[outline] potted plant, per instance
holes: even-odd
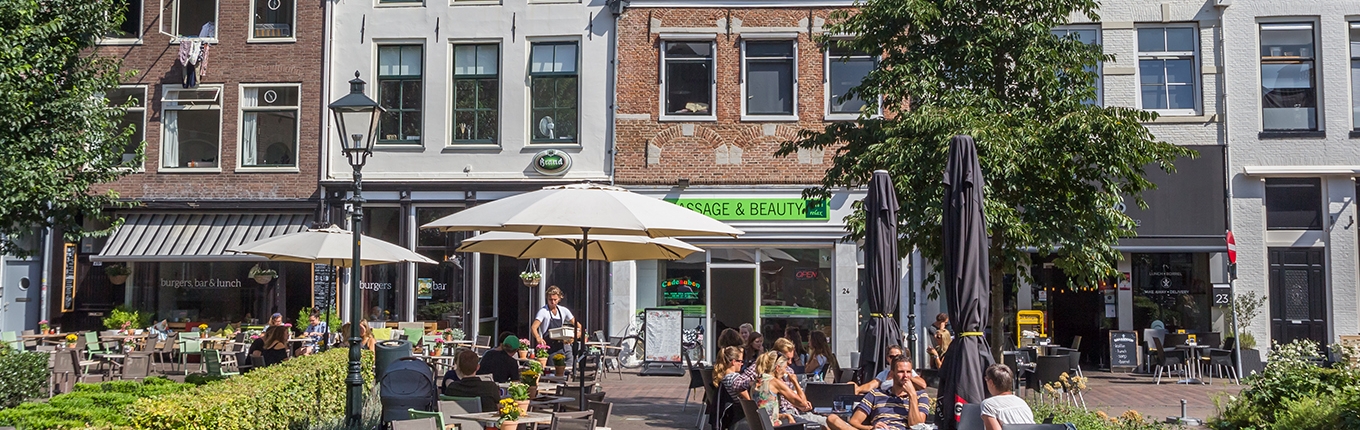
[[[527,343],[522,342],[517,352],[519,359],[528,359],[529,346]]]
[[[47,334],[51,333],[51,330],[49,321],[44,319],[39,322],[40,328],[42,334]]]
[[[529,271],[525,271],[520,274],[520,278],[525,286],[531,288],[539,286],[541,281],[542,276],[541,272],[534,270]]]
[[[258,283],[263,285],[268,283],[277,277],[277,271],[272,269],[263,269],[257,263],[249,270],[249,276],[255,280]]]
[[[562,353],[556,353],[551,356],[551,359],[554,366],[554,375],[560,377],[564,376],[566,369],[566,356]]]
[[[118,264],[113,264],[104,267],[104,272],[112,285],[123,285],[132,271],[126,266]]]
[[[1250,375],[1254,373],[1264,372],[1264,365],[1254,337],[1251,333],[1244,331],[1240,333],[1232,333],[1231,338],[1235,339],[1241,351],[1241,363],[1237,363],[1242,375]],[[1260,295],[1253,291],[1235,295],[1231,302],[1231,307],[1236,319],[1238,328],[1250,326],[1251,322],[1260,312],[1267,298],[1266,296]]]
[[[500,399],[499,406],[499,418],[497,422],[499,430],[515,430],[519,427],[517,421],[520,417],[521,413],[517,405],[516,401],[510,398]]]
[[[445,342],[442,337],[436,337],[433,341],[434,345],[430,346],[429,356],[441,356],[444,348]]]
[[[507,388],[507,392],[511,399],[515,401],[520,414],[527,414],[529,403],[529,386],[521,382],[511,382]]]
[[[74,348],[77,342],[78,338],[76,334],[70,333],[65,336],[65,344],[67,348]]]
[[[549,354],[548,345],[539,342],[535,348],[535,357],[540,364],[541,365],[546,366],[549,358]]]
[[[520,373],[521,379],[520,381],[528,387],[530,398],[537,397],[538,393],[537,385],[541,374],[541,368],[535,369],[536,362],[531,362],[529,368]]]

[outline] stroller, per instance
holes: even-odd
[[[428,411],[437,411],[438,391],[431,367],[426,363],[415,357],[405,357],[394,362],[387,367],[379,383],[382,408],[382,423],[385,428],[390,421],[409,419],[409,409]]]

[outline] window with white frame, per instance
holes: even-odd
[[[1141,27],[1137,28],[1138,52],[1139,97],[1141,109],[1173,114],[1195,114],[1197,109],[1198,81],[1196,74],[1197,52],[1197,31],[1193,25],[1176,25],[1172,26]]]
[[[714,57],[713,40],[700,40],[698,41],[663,41],[662,62],[663,116],[683,116],[714,117]]]
[[[299,108],[299,87],[295,85],[242,85],[240,105],[241,112],[240,149],[240,167],[280,167],[291,168],[297,166],[297,155]]]
[[[122,17],[122,21],[118,28],[112,29],[105,37],[109,39],[136,40],[142,38],[142,23],[143,11],[142,0],[125,0],[123,7],[118,11]]]
[[[251,31],[250,39],[255,40],[290,40],[294,38],[296,0],[252,0]]]
[[[172,33],[180,37],[216,39],[217,35],[216,21],[218,23],[219,0],[173,0],[170,5],[173,9],[174,16]]]
[[[1318,129],[1314,47],[1314,29],[1312,23],[1262,23],[1260,28],[1262,104],[1263,131],[1306,131]]]
[[[379,70],[378,75],[378,99],[380,104],[386,111],[382,114],[379,125],[378,143],[387,144],[419,144],[422,136],[423,88],[423,45],[385,45],[378,47]]]
[[[1350,22],[1350,29],[1351,81],[1352,89],[1352,118],[1354,130],[1360,130],[1360,22]]]
[[[454,132],[453,143],[497,143],[499,120],[499,46],[495,44],[461,44],[454,46],[453,107]]]
[[[860,85],[876,65],[876,57],[866,52],[845,48],[833,42],[827,49],[827,72],[828,114],[859,115],[866,105],[865,101],[859,97],[846,97],[850,89]]]
[[[530,102],[532,143],[572,143],[577,141],[579,100],[578,45],[574,42],[534,42],[531,48],[530,71],[531,89]]]
[[[119,122],[117,132],[121,134],[125,130],[132,129],[132,134],[127,138],[122,155],[122,162],[126,167],[141,168],[141,163],[133,164],[139,151],[145,143],[146,87],[142,86],[125,86],[112,89],[105,93],[104,97],[109,105],[123,107],[125,112],[121,121]]]
[[[161,169],[194,168],[219,168],[221,127],[221,85],[203,85],[196,88],[186,89],[178,85],[168,85],[163,87]]]
[[[1076,40],[1089,45],[1097,45],[1101,44],[1101,36],[1100,27],[1096,26],[1062,26],[1054,29],[1050,32],[1059,38],[1072,37]],[[1087,68],[1087,72],[1093,72],[1096,74],[1095,85],[1096,94],[1094,100],[1087,100],[1085,103],[1095,105],[1103,105],[1103,71],[1097,66],[1094,70]]]
[[[790,116],[795,115],[796,78],[795,73],[795,42],[791,40],[744,40],[744,52],[745,116]]]

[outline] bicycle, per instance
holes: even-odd
[[[619,364],[626,368],[636,368],[641,366],[645,360],[645,319],[643,313],[639,312],[636,318],[625,330],[620,343]],[[702,361],[705,357],[703,338],[704,330],[702,324],[694,329],[682,329],[682,356],[691,363]]]

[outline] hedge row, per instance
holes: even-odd
[[[13,351],[7,344],[0,344],[0,409],[13,407],[29,399],[46,397],[48,388],[48,367],[49,355],[44,353],[25,351],[21,352]]]
[[[26,403],[0,411],[0,425],[14,426],[20,429],[63,429],[92,427],[97,428],[127,428],[132,424],[126,409],[140,399],[187,391],[194,385],[174,382],[163,378],[153,377],[142,382],[128,381],[116,381],[97,384],[77,384],[72,392],[56,396],[45,403]]]
[[[292,359],[279,364],[179,393],[140,400],[131,406],[129,412],[133,427],[141,429],[209,429],[238,430],[306,428],[323,421],[331,421],[343,414],[348,351],[343,348],[324,353]],[[365,353],[363,364],[366,394],[372,387],[372,353]]]

